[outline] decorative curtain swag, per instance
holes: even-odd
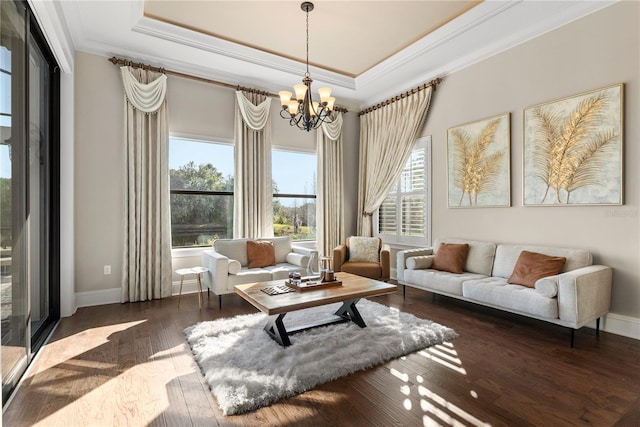
[[[125,93],[127,98],[132,105],[138,110],[147,113],[156,113],[165,100],[167,85],[167,76],[163,74],[155,80],[147,84],[141,83],[133,76],[128,67],[120,67]]]
[[[332,122],[323,122],[321,126],[323,132],[326,137],[333,141],[337,141],[340,136],[342,127],[343,121],[342,113],[336,113]]]
[[[238,103],[238,107],[244,120],[245,124],[255,131],[262,130],[265,126],[270,117],[270,112],[271,98],[266,99],[258,105],[254,105],[251,101],[246,98],[242,91],[236,91],[236,95]]]

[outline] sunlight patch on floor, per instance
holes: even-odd
[[[481,427],[491,427],[491,424],[484,422],[470,414],[461,408],[445,399],[421,385],[418,388],[419,395],[421,396],[421,408],[426,412],[432,413],[442,420],[453,426],[462,426],[466,425],[439,408],[444,408],[458,417],[474,426]]]
[[[424,426],[440,426],[444,425],[455,427],[461,426],[490,427],[491,425],[481,420],[427,388],[429,380],[422,375],[415,375],[415,379],[407,373],[391,367],[390,373],[405,384],[400,385],[400,393],[405,397],[402,401],[402,407],[408,411],[417,410],[415,402],[419,402],[419,410],[423,411],[422,421]],[[422,356],[465,376],[467,371],[462,367],[462,363],[452,343],[443,343],[418,352]],[[478,395],[476,391],[470,390],[470,397],[477,399]],[[411,396],[412,390],[415,395],[416,386],[418,396]],[[405,356],[400,360],[407,360]]]
[[[419,351],[418,354],[429,359],[463,375],[466,375],[466,370],[461,366],[462,364],[461,360],[457,357],[457,353],[453,347],[453,345],[449,343],[444,343],[443,345],[431,347],[425,350]]]

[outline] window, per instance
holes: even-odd
[[[289,236],[294,240],[316,240],[316,180],[317,158],[315,153],[294,152],[274,149],[272,152],[273,208],[274,236]]]
[[[386,243],[395,243],[411,245],[421,245],[430,244],[430,137],[425,137],[418,140],[406,163],[399,179],[380,206],[377,212],[374,225],[376,232]]]
[[[169,146],[169,160],[172,247],[187,247],[210,246],[216,238],[233,238],[233,197],[234,175],[234,148],[232,143],[226,142],[170,137]]]

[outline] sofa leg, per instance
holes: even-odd
[[[406,285],[403,285],[403,299],[407,298],[406,297]]]
[[[600,318],[597,318],[596,321],[596,335],[599,336],[600,322]]]
[[[570,344],[571,348],[574,348],[574,343],[575,329],[571,328],[571,340]]]
[[[222,296],[220,295],[218,296],[219,302],[219,310],[221,310],[222,302]]]

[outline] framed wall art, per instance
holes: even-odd
[[[563,206],[580,205],[621,205],[623,201],[623,83],[566,98],[529,107],[524,110],[523,191],[523,204]]]
[[[453,208],[498,207],[510,207],[510,113],[504,114],[449,128],[447,132],[447,145],[448,207]]]

